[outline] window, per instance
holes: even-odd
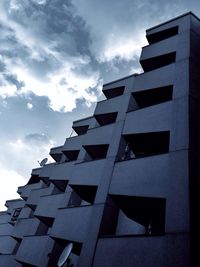
[[[175,62],[176,58],[176,52],[171,52],[173,53],[170,53],[154,57],[153,57],[146,59],[140,61],[141,64],[143,69],[145,72],[154,70],[155,69],[160,68],[164,66],[168,65]]]
[[[169,152],[170,132],[168,131],[163,131],[161,132],[155,132],[143,133],[131,134],[123,135],[120,143],[117,160],[123,160],[132,159],[150,156],[158,154],[167,153]]]
[[[130,224],[129,226],[130,232],[125,234],[144,234],[144,235],[163,234],[165,231],[165,211],[166,201],[164,198],[146,197],[119,195],[111,195],[111,197],[115,203],[118,207],[129,220],[129,225],[132,220],[132,228]],[[118,217],[118,231],[122,233],[128,230],[125,228],[120,230],[119,222],[122,227],[122,223],[123,217]],[[143,229],[143,231],[140,230]]]
[[[117,114],[119,113],[115,112],[112,112],[108,113],[98,114],[94,115],[94,116],[101,127],[102,126],[107,125],[115,122],[117,117]]]
[[[165,102],[172,100],[173,90],[173,85],[169,85],[167,86],[159,87],[146,90],[144,90],[132,93],[129,105],[128,111],[136,110]]]
[[[147,39],[150,45],[151,44],[152,44],[163,40],[169,38],[178,34],[178,26],[174,26],[176,27],[172,27],[165,30],[150,34],[147,34]]]
[[[119,86],[121,87],[116,87],[108,89],[103,89],[102,91],[106,97],[108,99],[109,99],[119,96],[123,94],[125,89],[125,86]]]
[[[65,160],[66,162],[70,161],[74,161],[77,160],[80,150],[66,150],[62,151],[67,158],[67,160]]]
[[[82,125],[80,126],[74,126],[72,127],[75,132],[79,135],[81,135],[86,134],[89,127],[89,125]]]
[[[76,207],[81,205],[82,200],[78,194],[74,191],[72,191],[70,197],[67,207]]]
[[[18,218],[20,213],[22,209],[23,208],[19,208],[15,209],[11,218],[11,222],[14,223],[15,223]]]
[[[70,184],[70,186],[79,196],[82,199],[87,202],[91,204],[93,204],[95,199],[97,190],[97,186],[89,185],[74,185]]]
[[[96,160],[106,158],[107,153],[109,145],[107,144],[102,144],[98,145],[83,145],[84,150],[85,149],[87,153],[85,159],[85,161]]]

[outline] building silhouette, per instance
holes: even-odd
[[[86,267],[122,267],[147,267],[200,267],[200,221],[199,217],[200,205],[200,118],[200,19],[190,12],[147,30],[146,35],[149,45],[143,47],[140,60],[144,73],[132,75],[104,85],[103,90],[106,99],[97,103],[93,116],[73,122],[72,128],[77,135],[66,139],[64,145],[50,149],[50,155],[56,162],[32,170],[31,176],[27,184],[18,188],[20,199],[6,201],[7,211],[0,213],[0,267],[31,266],[47,267],[56,266],[62,252],[67,245],[72,243],[73,247],[70,256],[71,266]]]

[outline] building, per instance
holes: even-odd
[[[144,73],[132,75],[104,85],[103,90],[106,99],[97,103],[93,116],[74,122],[72,127],[77,135],[67,138],[63,146],[52,148],[50,154],[55,162],[33,170],[27,185],[17,188],[21,199],[6,202],[7,212],[0,212],[0,267],[31,266],[48,267],[56,265],[63,250],[70,242],[73,246],[70,258],[74,267],[112,267],[129,267],[133,266],[142,267],[195,267],[200,266],[199,250],[200,246],[200,220],[199,216],[200,206],[200,118],[200,90],[199,86],[200,76],[200,20],[192,13],[188,13],[147,30],[146,35],[149,45],[142,48],[140,60]]]

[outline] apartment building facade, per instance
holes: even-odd
[[[73,245],[70,258],[74,267],[126,266],[179,267],[200,266],[199,250],[200,246],[200,220],[199,216],[200,206],[200,159],[199,155],[200,145],[199,137],[200,133],[199,112],[200,91],[199,87],[200,75],[200,20],[192,13],[188,13],[145,31],[149,45],[142,48],[140,62],[144,72],[140,74],[135,74],[104,85],[103,90],[105,100],[98,102],[93,116],[73,122],[73,129],[76,135],[66,139],[64,145],[50,149],[50,155],[56,162],[32,170],[31,176],[27,184],[18,188],[19,199],[5,202],[8,210],[0,213],[0,267],[29,266],[47,267],[56,266],[63,250],[69,244]]]

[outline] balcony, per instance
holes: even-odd
[[[122,161],[115,164],[113,175],[109,191],[110,194],[115,194],[131,196],[156,197],[164,198],[167,200],[166,205],[166,231],[189,231],[189,189],[187,185],[188,183],[188,172],[187,163],[188,157],[187,150],[179,150],[181,151],[172,152],[167,154],[163,154],[141,158]]]
[[[40,182],[32,184],[28,184],[20,188],[21,195],[20,193],[21,198],[24,198],[22,199],[27,200],[29,196],[32,191],[32,190],[39,189],[46,187],[46,185],[42,182],[44,181],[40,181]]]
[[[144,90],[132,93],[129,104],[128,112],[156,105],[172,100],[173,92],[173,85],[169,85],[167,86],[160,87],[154,88],[149,88],[148,90]]]
[[[30,208],[25,206],[25,207],[22,208],[19,214],[17,219],[27,219],[31,217],[32,216],[32,212],[33,212]]]
[[[85,158],[85,161],[99,160],[100,159],[106,158],[107,153],[109,145],[107,144],[101,144],[99,145],[85,145],[82,147],[86,150],[87,154]]]
[[[146,46],[142,48],[142,52],[141,54],[140,61],[142,61],[142,62],[151,58],[157,57],[160,56],[167,54],[168,54],[177,50],[178,44],[178,36],[175,36],[173,37],[163,41]]]
[[[117,97],[123,95],[123,94],[125,90],[125,86],[117,86],[119,87],[114,86],[108,89],[105,89],[105,87],[102,89],[104,90],[102,90],[107,99],[109,99]]]
[[[21,239],[25,236],[28,235],[35,235],[37,231],[40,224],[40,221],[36,218],[28,218],[26,219],[18,219],[12,232],[12,237],[16,238]]]
[[[96,126],[96,122],[94,117],[91,116],[91,117],[86,118],[79,120],[73,122],[73,126],[72,127],[75,132],[79,135],[81,135],[86,134],[88,129],[90,128],[94,128]]]
[[[67,158],[66,162],[67,161],[76,161],[78,158],[80,150],[64,150],[62,151],[63,153]]]
[[[41,168],[36,168],[32,169],[32,173],[30,174],[35,175],[39,175],[42,168],[40,167]]]
[[[159,131],[167,130],[172,128],[173,110],[174,104],[171,102],[168,102],[156,105],[144,108],[145,109],[140,109],[127,113],[123,131],[123,134],[140,133],[144,132]]]
[[[73,189],[75,193],[76,192],[81,199],[88,203],[93,204],[95,200],[97,190],[97,186],[91,185],[84,185],[80,184],[80,185],[73,184],[69,184],[72,189]]]
[[[15,256],[13,255],[0,255],[0,266],[13,267],[21,267],[21,263],[20,265],[19,263],[15,261]]]
[[[18,242],[11,237],[9,236],[0,236],[0,254],[12,254],[14,250],[17,243]]]
[[[86,134],[85,137],[82,141],[82,145],[97,145],[106,144],[110,143],[111,139],[112,139],[113,133],[115,129],[115,124],[109,124],[104,126],[95,128],[88,130],[87,136]]]
[[[67,138],[64,145],[62,149],[63,152],[68,153],[65,151],[73,151],[75,152],[74,153],[78,151],[80,151],[80,150],[82,146],[83,141],[86,135],[77,135],[79,136],[74,136]],[[70,154],[69,152],[68,155]],[[73,152],[71,153],[72,154]]]
[[[99,159],[101,160],[94,161],[90,161],[76,164],[73,169],[69,177],[69,183],[73,184],[74,185],[80,185],[78,184],[85,185],[98,185],[100,182],[104,168],[105,164],[105,159]]]
[[[94,116],[97,120],[100,125],[104,125],[115,122],[115,120],[119,120],[123,119],[123,116],[127,108],[129,99],[129,94],[125,94],[122,96],[116,97],[112,99],[106,100],[105,100],[98,102],[96,108],[94,112]],[[116,119],[116,117],[117,113],[118,115]],[[105,122],[108,121],[107,123]]]
[[[170,64],[175,63],[176,59],[176,52],[171,52],[166,54],[153,57],[146,59],[142,59],[141,58],[140,63],[144,71],[147,72],[154,70],[158,68],[161,68],[165,66]]]
[[[0,212],[0,224],[3,223],[7,223],[10,219],[10,215],[6,212]]]
[[[187,234],[181,233],[177,235],[172,234],[164,236],[154,236],[150,237],[142,236],[116,237],[102,238],[98,240],[93,266],[98,267],[105,266],[103,267],[118,266],[136,266],[165,267],[180,266],[185,267],[190,266],[189,261],[189,235]],[[120,251],[120,257],[118,256]]]
[[[3,223],[1,224],[0,225],[0,236],[5,235],[10,235],[12,233],[13,227],[13,226],[8,223]]]
[[[58,210],[57,215],[53,224],[50,234],[50,236],[57,238],[79,242],[83,243],[86,237],[87,237],[88,231],[89,222],[91,218],[92,206],[82,206],[80,207],[75,207],[62,209]],[[73,220],[70,219],[73,218]]]
[[[48,195],[52,193],[53,193],[54,189],[54,185],[52,184],[50,184],[50,186],[45,188],[37,189],[31,191],[29,196],[26,202],[26,205],[32,209],[35,209],[39,201],[41,196]]]
[[[16,199],[12,200],[7,200],[5,205],[7,208],[7,212],[8,214],[12,214],[13,213],[15,209],[22,208],[24,207],[25,203],[25,201],[21,199]]]
[[[62,150],[63,146],[58,146],[60,147],[51,148],[50,153],[49,153],[51,157],[55,160],[55,162],[59,163],[61,160],[63,155]]]
[[[36,209],[34,213],[34,217],[35,216],[48,225],[52,225],[54,219],[59,208],[64,205],[64,202],[66,202],[66,198],[65,200],[66,195],[64,194],[55,194],[57,195],[41,196],[41,197]],[[47,208],[48,206],[48,210]]]
[[[51,174],[53,170],[58,164],[54,163],[52,163],[44,165],[42,169],[41,170],[39,178],[42,179],[42,177],[50,177]]]
[[[121,139],[120,146],[118,154],[118,160],[135,159],[137,159],[143,157],[147,157],[160,154],[167,153],[169,152],[170,132],[168,131],[161,131],[159,132],[150,132],[131,134],[123,135]]]
[[[110,124],[115,123],[115,122],[117,118],[117,114],[119,113],[115,112],[110,112],[112,113],[105,113],[94,115],[94,116],[99,124],[101,126],[102,126]]]
[[[134,92],[147,89],[150,88],[154,88],[164,86],[171,84],[174,84],[175,78],[175,64],[171,64],[161,68],[153,70],[154,71],[144,73],[140,75],[138,75],[135,79],[135,83],[133,84],[133,88],[132,92]],[[159,80],[158,78],[159,76]]]
[[[173,26],[175,27],[171,27],[164,30],[159,31],[154,33],[150,33],[149,35],[148,31],[146,36],[149,43],[149,44],[153,44],[169,38],[178,34],[178,26]]]
[[[16,260],[19,262],[23,264],[27,264],[35,266],[47,266],[49,259],[49,258],[48,254],[52,251],[54,244],[54,242],[50,237],[46,236],[28,236],[24,237],[18,250],[16,256]]]

